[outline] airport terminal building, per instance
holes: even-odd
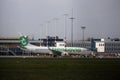
[[[114,54],[118,53],[119,55],[120,51],[120,41],[115,41],[100,39],[93,39],[90,41],[83,41],[75,42],[74,41],[73,46],[80,47],[84,47],[91,50],[96,53],[109,53],[107,54],[111,53],[109,54]],[[71,44],[69,41],[68,46],[71,46]]]
[[[70,48],[71,45],[75,47],[83,47],[93,51],[94,53],[98,53],[99,55],[99,53],[112,54],[119,54],[120,52],[120,41],[115,41],[100,39],[94,39],[90,41],[77,41],[71,44],[71,42],[67,42],[67,46],[69,46]],[[26,52],[22,50],[19,48],[20,44],[20,43],[19,39],[0,39],[0,55],[26,55],[24,54],[28,55],[29,53],[30,52]],[[42,40],[38,39],[40,40],[31,40],[29,41],[30,43],[38,46],[42,45],[46,46],[47,42],[46,44],[47,39],[40,39]],[[54,46],[55,44],[54,45],[55,41],[55,38],[53,38],[49,37],[48,40],[48,45],[50,46]],[[63,41],[63,39],[61,39],[57,38],[56,41]]]

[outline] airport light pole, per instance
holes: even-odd
[[[81,41],[84,41],[84,30],[87,28],[84,26],[81,27],[83,35],[83,40]]]
[[[73,20],[76,18],[73,17],[73,13],[71,19],[70,17],[71,21],[71,46],[73,46]]]
[[[54,27],[55,35],[55,43],[56,45],[56,40],[57,34],[56,30],[57,26],[57,22],[59,19],[58,18],[54,18],[55,24],[55,29]]]
[[[64,44],[65,42],[64,47],[65,47],[64,51],[66,51],[66,32],[67,22],[67,18],[68,14],[64,14],[65,19],[64,28]]]
[[[42,29],[43,31],[42,27],[43,29],[43,24],[40,24],[41,29],[40,34],[40,47],[42,44],[42,39],[41,41],[42,37]]]
[[[46,21],[46,35],[47,41],[46,39],[46,44],[48,47],[48,29],[50,21]]]

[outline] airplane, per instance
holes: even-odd
[[[41,53],[46,54],[47,53],[52,54],[48,48],[49,47],[43,46],[37,46],[29,43],[28,39],[24,36],[20,36],[19,40],[20,39],[21,46],[20,44],[20,49],[25,50],[23,51],[28,51],[32,53]]]
[[[56,42],[56,46],[53,47],[49,46],[37,46],[29,43],[28,39],[24,36],[22,36],[24,35],[20,36],[19,40],[20,38],[20,42],[21,44],[20,49],[27,51],[29,51],[33,53],[38,53],[47,54],[45,53],[55,55],[57,53],[59,53],[59,55],[64,56],[65,55],[69,55],[70,53],[81,54],[83,53],[81,52],[86,52],[90,51],[86,48],[78,47],[67,47],[65,46],[65,42],[61,41],[63,42]]]

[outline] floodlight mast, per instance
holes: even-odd
[[[42,32],[43,24],[40,24],[41,29],[40,34],[40,46],[42,46],[42,39],[41,41],[42,37]]]
[[[67,22],[67,18],[68,14],[64,14],[65,21],[64,26],[64,50],[66,53],[66,32]]]
[[[46,39],[47,37],[46,43],[47,48],[48,46],[48,29],[50,21],[46,21]]]
[[[73,8],[72,10],[72,17],[70,18],[71,20],[71,46],[73,46],[73,21],[75,18],[73,16]]]
[[[58,18],[54,18],[55,24],[55,29],[54,27],[55,31],[54,29],[55,33],[55,43],[54,43],[56,46],[56,41],[57,33],[56,29],[57,27],[57,23],[59,19]]]
[[[84,35],[85,37],[84,32],[84,30],[87,28],[84,26],[81,27],[83,35],[83,40],[81,41],[84,41]]]

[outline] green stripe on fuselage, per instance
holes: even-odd
[[[67,48],[66,46],[66,52],[70,53],[73,52],[81,52],[81,49],[79,48]],[[50,49],[52,50],[61,52],[65,50],[64,48],[60,48],[55,47],[53,48]]]

